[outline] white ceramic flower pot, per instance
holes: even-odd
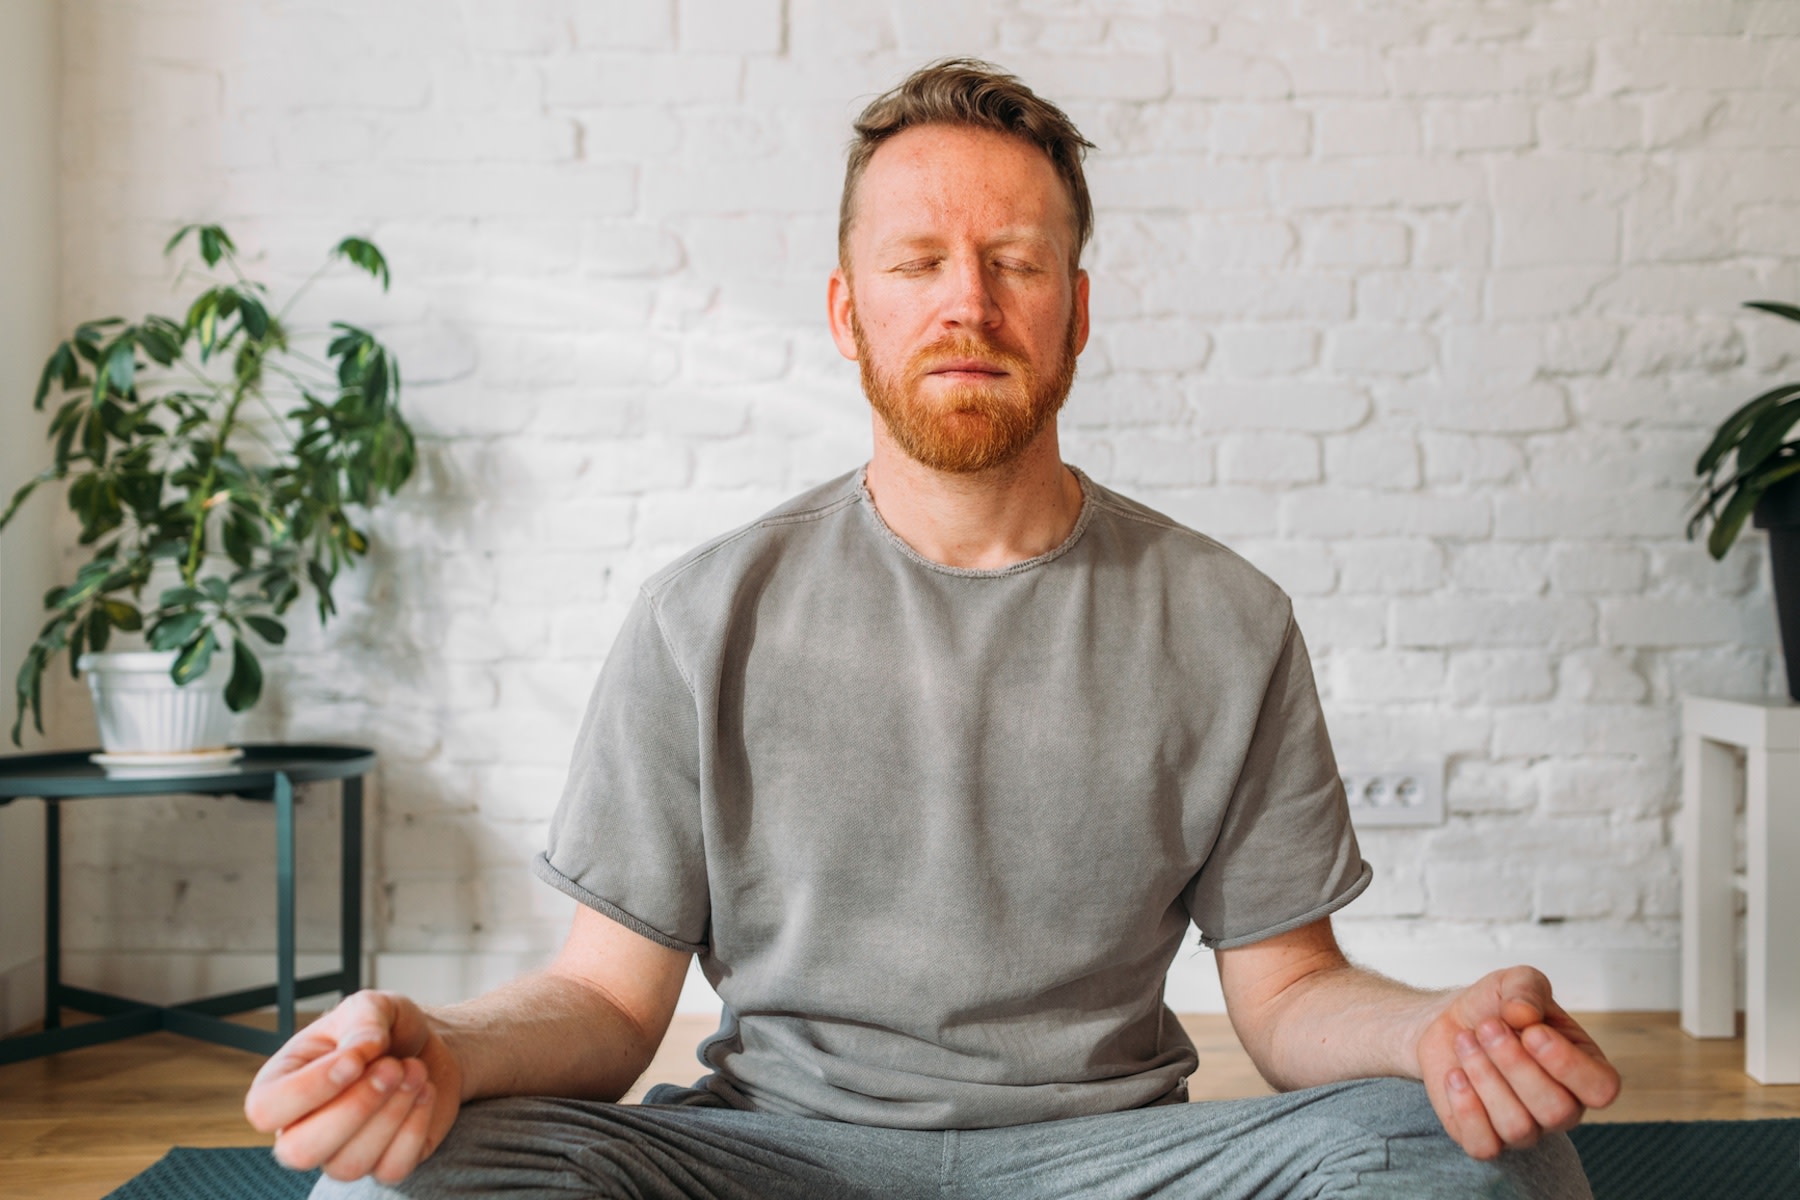
[[[184,686],[177,686],[170,676],[176,652],[139,651],[83,654],[77,664],[86,676],[93,699],[103,750],[108,754],[162,754],[220,750],[227,746],[232,715],[224,700],[224,688],[229,675],[229,656],[216,654],[207,675]]]

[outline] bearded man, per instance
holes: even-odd
[[[1565,1129],[1617,1092],[1618,1076],[1533,969],[1514,967],[1453,993],[1421,993],[1350,966],[1336,948],[1328,917],[1367,885],[1300,634],[1282,592],[1219,544],[1109,490],[1061,462],[1055,421],[1088,334],[1088,278],[1078,265],[1094,219],[1080,165],[1086,143],[1061,111],[986,64],[953,60],[925,68],[863,112],[849,158],[828,314],[838,348],[858,363],[874,417],[869,463],[684,556],[646,582],[604,667],[537,874],[579,902],[566,946],[550,968],[471,1002],[428,1011],[391,993],[361,993],[297,1036],[257,1077],[246,1110],[289,1166],[326,1168],[316,1196],[1269,1196],[1587,1196]],[[1191,923],[1214,951],[1233,1025],[1277,1096],[1186,1104],[1197,1053],[1162,1000],[1163,978]],[[723,1024],[700,1050],[707,1077],[618,1106],[664,1036],[691,955],[724,1000]]]

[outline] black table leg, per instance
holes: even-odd
[[[46,1030],[59,1028],[61,1024],[60,935],[61,865],[60,842],[60,801],[53,798],[45,798],[45,807],[45,980],[43,1025]]]
[[[294,826],[294,792],[292,782],[285,773],[276,773],[273,799],[276,807],[278,912],[277,995],[278,1034],[284,1041],[295,1032],[296,977],[295,831]]]
[[[341,780],[340,920],[341,994],[345,997],[360,989],[362,901],[363,779],[359,776]]]

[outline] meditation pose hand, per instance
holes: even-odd
[[[1504,1148],[1523,1149],[1533,1146],[1545,1132],[1574,1129],[1587,1108],[1608,1106],[1619,1093],[1620,1077],[1590,1036],[1553,1000],[1548,979],[1530,967],[1516,967],[1491,973],[1464,990],[1453,994],[1419,1039],[1417,1049],[1420,1074],[1436,1112],[1450,1136],[1475,1159],[1495,1159]]]
[[[302,1030],[261,1068],[246,1098],[245,1110],[250,1123],[261,1132],[276,1132],[276,1159],[294,1170],[322,1167],[330,1177],[347,1181],[369,1175],[386,1184],[400,1181],[437,1146],[452,1125],[460,1105],[461,1071],[456,1060],[415,1003],[397,994],[365,991],[350,996],[334,1010]]]

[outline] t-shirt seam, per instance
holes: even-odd
[[[667,627],[657,597],[646,591],[643,595],[657,629],[664,648],[689,694],[691,699],[698,703],[698,690],[692,678],[675,651],[674,644]]]
[[[1103,489],[1096,487],[1094,493],[1096,503],[1114,515],[1156,528],[1189,536],[1211,547],[1235,554],[1231,549],[1217,540],[1199,531],[1168,518],[1114,502]]]
[[[860,497],[850,493],[818,508],[791,513],[763,517],[740,529],[722,536],[712,544],[695,552],[685,560],[671,564],[641,589],[647,597],[653,598],[673,581],[700,563],[738,541],[764,529],[822,519],[856,502]]]
[[[999,568],[965,568],[937,562],[920,553],[899,536],[881,515],[866,482],[866,472],[859,476],[857,494],[846,499],[863,501],[882,537],[910,561],[933,572],[955,578],[978,579],[1000,579],[1047,567],[1063,557],[1080,543],[1093,517],[1098,488],[1085,473],[1069,464],[1063,464],[1076,475],[1083,494],[1083,503],[1073,527],[1058,545],[1041,554]]]

